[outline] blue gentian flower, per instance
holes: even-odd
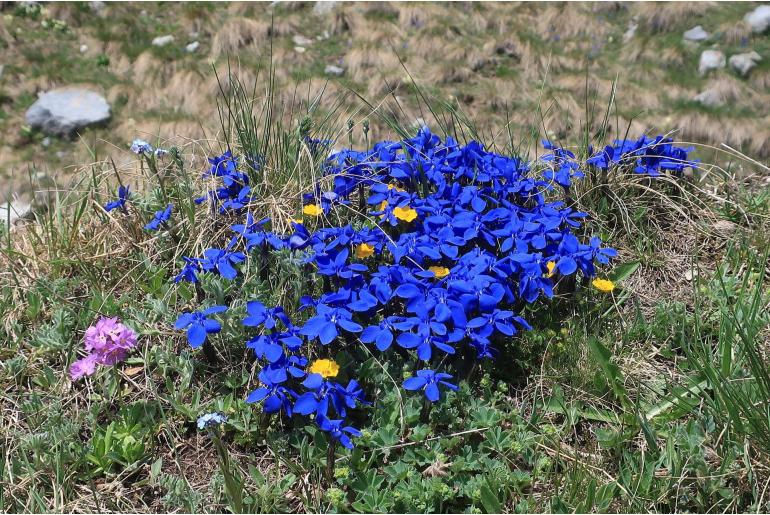
[[[116,200],[108,202],[103,208],[108,212],[116,208],[120,208],[125,211],[125,205],[130,196],[130,187],[126,186],[120,185],[117,191],[118,198]]]
[[[273,308],[266,308],[263,304],[258,301],[248,301],[246,307],[248,315],[243,321],[243,326],[258,327],[262,326],[270,330],[275,329],[277,322],[281,322],[286,328],[290,328],[292,325],[290,320],[281,306],[277,306]]]
[[[200,265],[203,270],[209,272],[215,272],[225,278],[231,280],[236,278],[238,272],[233,266],[246,260],[246,256],[243,252],[231,250],[236,242],[236,238],[233,238],[225,249],[208,249],[204,252],[204,256],[200,261]]]
[[[352,442],[349,436],[359,437],[361,436],[361,432],[351,426],[343,426],[343,420],[340,419],[334,420],[329,419],[322,415],[317,416],[317,422],[320,429],[325,432],[328,432],[332,438],[340,442],[345,448],[350,449],[354,447]]]
[[[200,260],[199,258],[194,258],[183,256],[183,260],[185,261],[185,265],[174,279],[175,284],[184,281],[194,283],[200,282],[196,274],[201,271]]]
[[[444,373],[438,373],[429,369],[417,370],[417,375],[405,380],[402,386],[407,390],[415,391],[419,390],[423,391],[426,398],[431,402],[436,402],[440,397],[439,385],[456,391],[459,387],[444,380],[451,379],[451,375]]]
[[[163,210],[156,211],[153,219],[149,223],[144,226],[144,229],[149,230],[157,230],[162,224],[165,225],[170,218],[173,206],[173,204],[168,204],[168,206]]]
[[[227,306],[213,306],[201,311],[182,313],[175,322],[174,327],[179,330],[186,329],[189,344],[194,348],[198,348],[206,341],[208,334],[213,334],[221,331],[221,323],[217,320],[208,318],[209,315],[223,312],[227,310]]]
[[[319,338],[322,345],[327,345],[337,338],[338,334],[338,327],[348,332],[357,333],[362,331],[363,327],[352,320],[352,314],[348,309],[330,307],[324,304],[317,305],[317,316],[310,318],[300,331],[300,333],[312,339]]]

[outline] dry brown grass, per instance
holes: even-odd
[[[211,55],[215,58],[225,55],[230,55],[247,48],[256,51],[259,44],[264,43],[270,37],[270,22],[241,17],[226,19],[214,34],[212,42]]]
[[[629,4],[629,8],[638,18],[640,22],[645,25],[653,32],[668,32],[679,23],[680,19],[691,18],[705,14],[710,9],[715,7],[715,2],[703,1],[705,2],[636,2]]]
[[[717,145],[722,142],[737,148],[744,147],[748,149],[750,154],[763,157],[770,156],[770,132],[769,128],[770,117],[743,120],[741,123],[723,123],[720,119],[705,113],[686,113],[678,116],[674,122],[676,126],[681,128],[683,137],[693,141],[705,141]]]

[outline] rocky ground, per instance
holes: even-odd
[[[136,136],[167,145],[198,145],[205,151],[222,137],[216,102],[220,89],[214,68],[222,78],[229,62],[247,82],[256,80],[260,92],[266,81],[265,64],[273,60],[278,88],[286,93],[286,105],[300,108],[323,90],[323,102],[365,118],[359,94],[377,107],[385,98],[398,101],[400,121],[431,121],[412,85],[412,80],[429,96],[454,103],[493,139],[505,133],[526,134],[531,127],[545,130],[554,138],[566,138],[582,131],[587,118],[594,129],[601,119],[617,82],[612,128],[619,134],[675,130],[677,139],[715,146],[726,144],[763,159],[770,154],[770,34],[770,5],[732,2],[634,3],[381,3],[301,2],[193,4],[85,2],[64,3],[4,2],[0,27],[0,147],[0,198],[22,195],[16,210],[30,202],[35,176],[60,185],[85,163],[110,157],[119,165],[128,160],[127,145]],[[373,116],[371,137],[378,138],[385,128]],[[708,146],[699,151],[708,159]]]

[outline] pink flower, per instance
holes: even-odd
[[[123,324],[116,318],[102,318],[94,325],[88,328],[85,334],[85,349],[90,352],[87,357],[72,364],[70,371],[72,379],[76,380],[87,375],[92,375],[95,371],[97,364],[106,365],[114,365],[125,358],[129,350],[137,345],[137,336],[135,332]]]
[[[89,354],[88,356],[73,363],[70,368],[71,379],[74,381],[88,375],[92,375],[95,371],[96,365],[96,354]]]

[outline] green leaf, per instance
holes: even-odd
[[[592,336],[588,342],[590,351],[600,366],[603,372],[612,392],[621,403],[628,403],[629,401],[626,391],[623,385],[622,373],[617,365],[611,361],[612,354],[597,338]]]
[[[162,469],[163,459],[159,458],[153,462],[151,466],[150,473],[150,482],[154,482],[159,475]]]
[[[624,280],[631,276],[640,266],[640,261],[633,261],[631,262],[623,263],[614,268],[612,272],[609,275],[610,280],[614,282],[619,282]]]
[[[481,494],[481,501],[487,513],[502,513],[502,507],[500,502],[497,497],[492,491],[487,483],[486,483],[481,486],[480,490]]]

